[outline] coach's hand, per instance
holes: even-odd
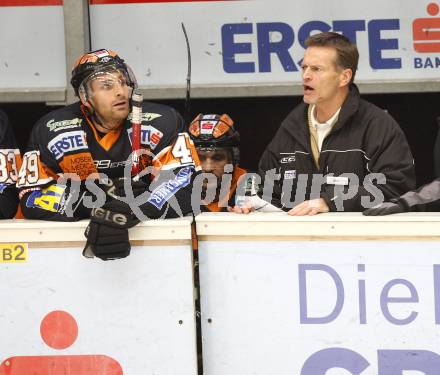
[[[324,199],[319,197],[318,199],[308,200],[304,201],[293,208],[289,211],[288,210],[288,215],[292,216],[296,216],[315,215],[319,213],[324,213],[329,212],[329,208]]]

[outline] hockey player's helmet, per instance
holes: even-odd
[[[84,54],[77,59],[72,70],[71,84],[75,91],[75,93],[78,97],[81,86],[84,87],[87,82],[94,76],[102,73],[109,72],[120,71],[125,77],[128,86],[134,89],[137,87],[137,81],[131,69],[115,51],[105,49],[101,49]]]
[[[199,149],[231,148],[233,161],[234,166],[239,163],[239,153],[240,135],[235,129],[233,120],[226,114],[219,115],[217,114],[198,114],[189,126],[189,134],[195,145]]]

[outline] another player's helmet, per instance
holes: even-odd
[[[131,69],[115,51],[104,49],[93,51],[80,56],[75,63],[72,71],[71,84],[75,90],[75,94],[79,96],[80,87],[85,85],[89,79],[98,74],[106,72],[119,71],[126,77],[127,85],[134,89],[137,87],[137,82]]]
[[[194,143],[197,148],[205,149],[226,148],[230,148],[232,152],[234,166],[239,163],[239,153],[240,135],[235,129],[233,120],[226,114],[219,115],[217,114],[198,114],[189,126],[189,134]]]

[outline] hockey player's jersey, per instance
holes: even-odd
[[[64,208],[70,195],[65,191],[69,186],[56,184],[58,177],[65,176],[82,181],[102,173],[112,179],[125,176],[130,170],[132,148],[131,143],[131,128],[130,115],[121,127],[104,134],[97,132],[84,107],[79,103],[75,103],[51,112],[39,120],[33,128],[29,144],[25,153],[17,184],[20,190],[21,206],[25,217],[35,219],[58,220],[73,220],[87,217],[90,212],[78,210],[72,218],[65,214]],[[152,103],[144,102],[142,106],[142,117],[140,142],[142,151],[140,160],[142,168],[151,166],[156,171],[173,170],[171,178],[176,180],[170,193],[189,202],[178,202],[184,207],[190,207],[190,194],[191,185],[175,174],[184,174],[186,178],[191,178],[192,172],[200,169],[197,153],[192,142],[184,131],[184,124],[180,115],[170,107]],[[182,194],[180,190],[186,190],[188,194]]]
[[[17,192],[15,186],[16,181],[21,160],[20,153],[18,148],[8,119],[6,115],[3,111],[0,111],[0,219],[11,218],[14,216],[17,210],[18,202]]]
[[[231,185],[228,193],[226,196],[220,197],[218,201],[213,202],[201,206],[201,212],[227,212],[227,207],[234,207],[236,204],[236,194],[237,186],[240,180],[240,178],[246,174],[246,170],[243,169],[235,165],[231,181]]]

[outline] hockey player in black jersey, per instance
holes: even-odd
[[[20,189],[21,207],[26,218],[65,221],[77,220],[90,217],[91,221],[86,231],[87,243],[84,254],[109,259],[125,256],[129,253],[128,228],[137,224],[140,219],[182,216],[191,212],[191,183],[195,172],[199,167],[196,150],[185,129],[181,116],[172,107],[146,102],[142,102],[142,116],[140,136],[142,174],[150,173],[134,183],[130,176],[132,126],[130,122],[131,95],[137,84],[131,69],[114,51],[104,49],[85,54],[78,59],[72,71],[71,83],[80,101],[49,113],[39,120],[33,129],[27,150],[24,155],[17,185]],[[143,201],[132,202],[134,197],[141,193]],[[160,183],[152,183],[152,175]]]
[[[21,160],[20,153],[18,148],[8,119],[5,113],[0,110],[0,219],[6,219],[14,217],[17,210],[18,202],[18,197],[15,185],[17,178],[19,165]]]

